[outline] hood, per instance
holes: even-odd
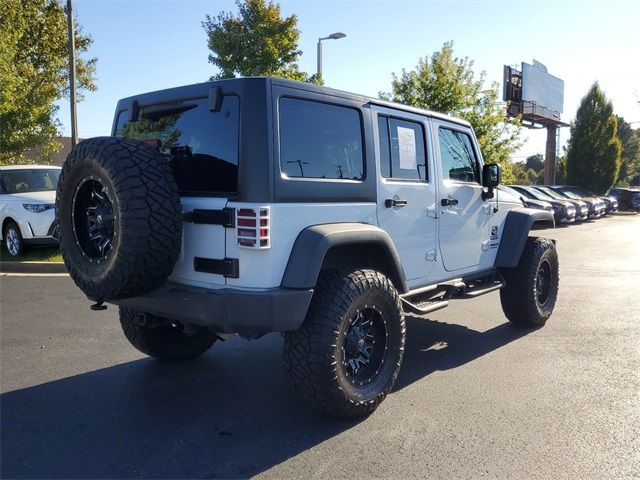
[[[542,209],[552,209],[553,207],[553,201],[544,201],[533,199],[526,199],[524,200],[527,206],[529,206]]]
[[[7,194],[8,199],[18,200],[24,203],[55,203],[56,191],[54,190],[46,190],[48,191],[31,192],[21,193]]]

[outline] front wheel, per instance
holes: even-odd
[[[313,408],[326,415],[339,418],[349,418],[367,415],[375,410],[392,388],[399,373],[403,356],[406,330],[404,316],[399,296],[391,281],[380,272],[369,270],[342,272],[333,270],[321,273],[305,321],[299,331],[285,333],[284,354],[284,363],[288,375],[301,398]]]
[[[26,246],[22,236],[19,228],[17,224],[11,221],[6,226],[4,233],[4,242],[8,252],[12,257],[18,257],[26,252]]]
[[[553,312],[557,297],[559,285],[559,265],[557,252],[554,244],[550,239],[529,238],[517,266],[513,268],[508,268],[501,270],[507,284],[500,291],[501,304],[506,317],[514,324],[526,327],[539,327],[544,325]]]
[[[141,315],[141,312],[122,307],[119,310],[121,326],[124,333],[129,342],[137,349],[143,353],[160,360],[169,361],[182,361],[195,358],[205,353],[213,344],[217,338],[215,334],[204,326],[189,325],[148,314]]]

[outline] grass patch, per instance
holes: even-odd
[[[62,256],[58,247],[33,247],[24,255],[18,257],[14,257],[10,255],[3,245],[0,249],[0,261],[33,261],[56,262],[63,262]]]

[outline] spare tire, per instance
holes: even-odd
[[[171,273],[181,248],[182,228],[181,208],[179,192],[167,159],[155,149],[139,141],[112,137],[99,137],[85,140],[75,147],[65,161],[58,184],[56,198],[56,215],[60,230],[60,247],[65,264],[71,276],[80,289],[93,301],[114,300],[141,295],[160,287]]]

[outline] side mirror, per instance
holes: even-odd
[[[483,164],[482,179],[482,183],[484,187],[491,189],[498,186],[501,181],[501,168],[499,164]]]
[[[484,164],[482,172],[482,183],[483,187],[487,187],[487,191],[482,193],[483,201],[494,197],[493,189],[499,185],[501,181],[501,169],[500,165],[496,164]]]

